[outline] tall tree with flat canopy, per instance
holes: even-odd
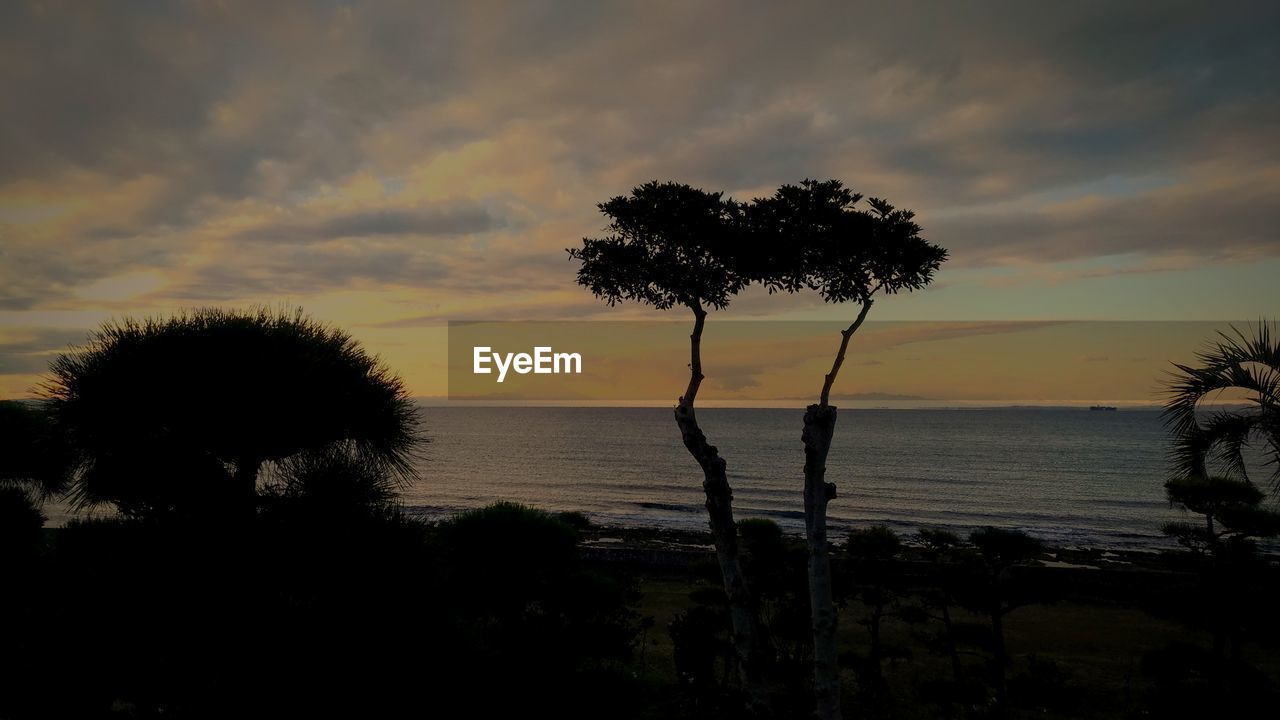
[[[74,454],[75,497],[82,506],[110,502],[127,514],[153,516],[174,512],[207,512],[206,507],[220,507],[247,518],[256,513],[258,476],[261,465],[307,452],[343,452],[365,466],[406,480],[414,476],[412,461],[418,443],[417,414],[401,381],[348,334],[295,312],[200,309],[170,318],[110,322],[91,336],[86,344],[54,359],[44,391],[57,424]]]
[[[947,255],[945,250],[922,239],[912,212],[895,208],[884,200],[870,199],[865,208],[858,206],[863,198],[836,181],[805,180],[798,185],[783,185],[772,197],[755,200],[748,208],[749,242],[736,245],[733,263],[741,273],[774,291],[793,292],[806,288],[815,290],[829,303],[856,303],[860,310],[844,331],[830,371],[825,375],[817,403],[807,407],[802,437],[805,449],[804,511],[809,554],[808,569],[814,645],[816,715],[825,720],[841,717],[839,671],[827,528],[827,506],[836,495],[836,485],[825,480],[826,463],[836,422],[837,407],[830,404],[831,389],[843,364],[852,335],[862,326],[877,295],[887,295],[926,287]]]
[[[618,196],[598,206],[611,220],[606,237],[584,239],[582,247],[567,250],[572,258],[581,262],[576,281],[612,306],[627,300],[641,302],[663,311],[683,306],[695,317],[690,340],[690,379],[683,395],[679,398],[674,413],[685,446],[702,470],[705,505],[729,604],[735,651],[750,711],[761,714],[768,711],[767,689],[760,675],[756,643],[756,619],[748,587],[740,566],[737,533],[732,510],[732,491],[727,480],[726,463],[714,445],[709,444],[696,418],[695,403],[704,377],[700,346],[708,307],[722,311],[747,282],[727,261],[729,249],[740,237],[744,207],[728,198],[683,184],[651,182],[635,188],[629,196]]]

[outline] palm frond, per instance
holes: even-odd
[[[1217,339],[1196,354],[1197,365],[1175,364],[1167,383],[1168,398],[1164,407],[1163,420],[1171,435],[1170,466],[1173,477],[1207,474],[1206,462],[1211,457],[1221,462],[1226,472],[1247,478],[1243,452],[1252,440],[1262,440],[1274,468],[1271,479],[1273,484],[1280,484],[1280,423],[1275,419],[1280,406],[1280,347],[1272,333],[1271,322],[1261,321],[1250,332],[1232,325],[1229,332],[1219,332]],[[1218,411],[1205,419],[1201,404],[1231,390],[1245,393],[1252,407],[1244,410]]]
[[[1243,452],[1249,443],[1250,437],[1256,433],[1260,424],[1261,416],[1251,413],[1219,411],[1213,414],[1202,426],[1203,437],[1213,440],[1207,451],[1222,465],[1222,470],[1229,475],[1234,475],[1248,480],[1248,473]]]

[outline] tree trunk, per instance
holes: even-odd
[[[830,449],[838,409],[829,405],[830,392],[844,360],[851,337],[865,320],[873,301],[869,296],[864,299],[858,316],[850,326],[841,332],[842,339],[831,370],[825,377],[819,403],[808,407],[804,416],[802,439],[805,449],[804,484],[804,510],[808,548],[808,575],[814,650],[814,674],[815,716],[823,720],[837,720],[841,719],[840,684],[836,638],[837,619],[833,599],[829,544],[827,538],[827,505],[836,495],[836,485],[825,481],[826,460]]]
[[[756,618],[747,583],[740,564],[736,528],[732,508],[732,491],[727,479],[726,464],[715,446],[709,444],[697,421],[694,404],[703,376],[701,369],[700,344],[706,313],[698,304],[692,304],[695,317],[694,329],[690,336],[691,345],[690,382],[685,394],[680,399],[674,413],[685,446],[703,471],[705,502],[717,557],[729,606],[733,644],[741,683],[746,696],[748,711],[753,716],[764,717],[770,714],[768,691],[758,659]]]
[[[826,512],[828,501],[835,496],[835,484],[825,482],[825,464],[833,433],[836,417],[836,407],[811,404],[805,413],[803,435],[806,460],[805,466],[804,509],[807,542],[809,549],[807,566],[814,648],[814,674],[815,716],[823,720],[837,720],[841,717],[840,698],[840,684],[836,638],[837,617],[834,609],[829,547],[826,535]]]

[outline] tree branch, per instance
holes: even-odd
[[[851,337],[863,323],[873,303],[871,296],[875,293],[874,289],[862,302],[862,307],[857,317],[851,325],[841,332],[842,340],[831,370],[826,376],[820,398],[820,406],[824,408],[828,406],[830,391],[845,359],[846,353]]]
[[[685,393],[680,399],[679,404],[691,411],[694,405],[701,382],[704,378],[701,361],[700,344],[707,314],[699,301],[693,300],[687,304],[693,312],[695,317],[694,327],[690,335],[690,350],[691,354],[690,371],[690,379]]]

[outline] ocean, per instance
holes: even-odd
[[[1021,529],[1056,546],[1144,550],[1176,547],[1160,533],[1161,524],[1189,516],[1168,506],[1164,493],[1168,439],[1156,410],[1121,409],[1117,411],[1031,407],[976,409],[840,409],[826,477],[839,487],[828,513],[835,538],[854,527],[880,523],[907,535],[921,528],[946,528],[961,533],[984,526]],[[427,443],[418,466],[420,478],[402,491],[402,501],[411,514],[432,520],[499,501],[513,501],[551,511],[581,511],[598,524],[705,530],[701,471],[682,445],[670,408],[430,407],[421,408]],[[789,532],[803,532],[803,482],[802,409],[698,409],[699,423],[727,462],[737,518],[771,518]],[[57,501],[44,507],[52,525],[60,525],[77,515]]]
[[[828,479],[838,484],[838,496],[829,507],[835,535],[852,527],[880,523],[906,534],[928,526],[963,532],[984,526],[1022,529],[1055,545],[1135,549],[1173,547],[1159,532],[1163,522],[1185,518],[1165,500],[1167,437],[1158,412],[1147,410],[1091,411],[1087,409],[995,408],[991,409],[841,409],[828,464]],[[423,412],[429,443],[420,467],[422,479],[403,493],[410,512],[432,518],[506,499],[553,511],[579,510],[598,523],[686,529],[705,529],[700,470],[684,448],[669,408],[427,407]],[[737,518],[770,518],[790,531],[802,532],[802,409],[698,409],[699,423],[727,462]]]

